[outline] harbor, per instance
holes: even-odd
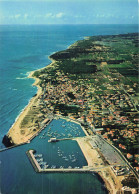
[[[42,160],[40,160],[44,158],[41,158],[39,160],[35,158],[39,156],[40,155],[35,156],[35,152],[37,151],[33,150],[30,150],[26,152],[27,155],[30,161],[36,172],[43,173],[47,173],[48,171],[48,173],[52,172],[50,173],[57,172],[64,172],[62,173],[67,172],[89,172],[90,170],[89,168],[85,166],[86,167],[81,168],[77,167],[73,168],[69,166],[68,168],[65,168],[62,166],[58,168],[55,167],[57,166],[53,166],[50,168],[48,167],[50,166],[45,163],[47,162],[42,162]],[[42,156],[41,154],[40,156]]]
[[[37,173],[87,173],[92,172],[90,173],[94,172],[101,171],[99,170],[103,168],[94,168],[87,166],[83,166],[82,168],[76,167],[72,168],[70,165],[68,168],[63,168],[65,167],[61,166],[58,168],[55,166],[53,165],[50,169],[49,166],[47,163],[48,162],[43,162],[42,154],[36,154],[38,155],[34,154],[37,152],[34,150],[28,150],[26,153],[34,169]]]
[[[66,120],[58,117],[57,116],[54,120],[50,120],[47,125],[49,124],[50,124],[48,128],[46,132],[45,130],[44,133],[43,133],[38,137],[41,139],[45,139],[47,137],[60,139],[64,139],[68,138],[71,139],[71,138],[83,136],[88,135],[84,128],[82,127],[81,127],[80,123],[76,122],[71,121],[73,120],[68,120],[68,119]],[[60,122],[60,126],[57,127],[57,129],[54,129],[53,126],[54,124],[53,123],[57,123],[57,121]],[[54,121],[51,125],[50,123],[53,121]],[[45,128],[44,126],[43,129]]]
[[[32,170],[32,174],[34,171],[36,175],[39,174],[54,174],[66,174],[79,174],[83,174],[87,177],[87,174],[98,173],[102,177],[104,177],[105,183],[109,180],[111,184],[111,189],[114,190],[113,181],[117,182],[117,170],[115,166],[119,165],[120,160],[114,164],[111,158],[111,151],[109,155],[104,148],[102,156],[98,150],[103,148],[101,148],[101,141],[99,137],[94,135],[95,136],[85,136],[83,132],[81,127],[75,123],[73,123],[60,119],[54,120],[48,125],[29,143],[25,144],[21,147],[24,151],[22,152],[22,156],[19,157],[24,159],[24,163],[28,163],[28,169]],[[65,128],[69,126],[68,132],[70,132],[70,126],[72,131],[78,131],[75,133],[81,133],[79,137],[74,137],[68,138]],[[21,155],[19,147],[10,150],[12,153],[16,153],[16,155]],[[57,134],[66,134],[57,139],[58,136],[55,136],[54,131],[57,131]],[[52,137],[47,136],[48,131],[52,131]],[[110,152],[110,147],[106,145],[108,149]],[[19,169],[23,166],[19,165]],[[119,175],[120,179],[123,177]],[[17,164],[16,160],[14,164]],[[121,165],[125,165],[122,163],[121,161]],[[19,152],[18,154],[16,152]],[[1,153],[4,154],[4,152]],[[123,169],[123,167],[120,168]]]

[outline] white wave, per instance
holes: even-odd
[[[24,74],[28,77],[29,75],[32,71],[29,71]]]
[[[27,77],[18,77],[15,79],[27,79]]]
[[[22,78],[18,77],[15,79],[24,79],[28,78],[28,77],[32,71],[29,71],[25,73],[19,73],[24,76],[26,77],[20,77]]]

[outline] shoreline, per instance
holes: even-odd
[[[31,99],[28,104],[19,115],[16,119],[15,122],[9,130],[7,134],[7,140],[9,137],[9,142],[13,143],[13,144],[18,146],[22,143],[30,143],[30,140],[34,138],[42,130],[43,120],[50,118],[55,118],[55,116],[60,118],[68,120],[70,122],[74,122],[80,125],[85,134],[86,142],[84,142],[84,138],[80,139],[80,138],[76,140],[86,159],[87,157],[88,166],[93,167],[100,167],[100,169],[96,172],[103,181],[108,191],[113,194],[119,192],[119,189],[122,194],[122,185],[121,180],[113,171],[110,165],[105,165],[104,159],[100,157],[101,155],[98,149],[93,149],[89,142],[89,138],[91,135],[81,124],[77,119],[71,119],[69,115],[69,117],[63,117],[60,111],[58,109],[56,116],[53,111],[55,108],[55,101],[61,102],[54,98],[57,94],[56,92],[51,94],[47,101],[45,89],[47,90],[46,84],[48,83],[44,78],[47,76],[47,75],[43,76],[46,72],[51,73],[51,69],[53,69],[55,73],[58,60],[62,59],[57,54],[58,59],[55,56],[54,58],[48,57],[52,62],[46,66],[40,69],[33,71],[29,74],[28,78],[34,79],[33,86],[37,86],[37,93]],[[58,80],[65,81],[66,83],[63,88],[66,91],[64,95],[68,92],[67,89],[69,83],[68,76],[63,79],[63,75],[69,75],[67,74],[62,74],[59,68],[58,71],[61,73]],[[99,53],[102,50],[96,46],[92,50],[93,53],[98,49]],[[60,90],[60,92],[65,91],[61,90],[62,84],[56,90],[56,91]],[[73,44],[67,48],[71,48],[76,45],[78,41]],[[55,81],[51,75],[48,79]],[[63,97],[63,103],[66,103],[65,97]],[[55,87],[50,84],[50,90],[52,86],[55,91]],[[51,99],[50,103],[44,103],[47,102]],[[79,94],[82,95],[81,90],[80,90]],[[74,72],[70,71],[71,75]],[[54,74],[55,78],[56,80],[56,74]],[[44,79],[46,81],[40,82]],[[72,83],[70,82],[72,90]],[[40,119],[39,114],[42,115]],[[48,67],[48,69],[45,73],[45,71]],[[35,75],[34,72],[38,72]],[[58,53],[57,51],[53,54]],[[67,62],[66,65],[67,67]],[[82,82],[85,83],[87,82]],[[53,105],[52,103],[53,100]],[[77,118],[79,117],[74,117]]]
[[[97,168],[99,169],[94,172],[98,175],[98,176],[103,182],[108,192],[109,193],[114,194],[118,192],[118,191],[121,187],[120,183],[117,179],[112,170],[110,165],[108,165],[108,166],[103,163],[103,160],[99,155],[98,151],[96,149],[92,149],[92,148],[89,143],[88,140],[86,142],[85,138],[80,138],[75,140],[78,144],[88,164],[88,167]]]
[[[42,91],[40,86],[38,84],[40,80],[38,79],[40,78],[37,78],[33,77],[33,74],[35,71],[33,71],[29,74],[28,78],[34,79],[35,81],[34,80],[33,86],[36,86],[37,88],[37,95],[31,98],[28,104],[23,110],[18,117],[17,119],[16,117],[16,123],[13,124],[12,127],[16,124],[20,123],[20,122],[24,117],[27,112],[32,105],[36,98],[40,95],[41,95],[41,91]],[[97,178],[101,179],[102,184],[104,184],[108,193],[111,193],[112,188],[110,184],[107,180],[105,176],[104,176],[102,172],[95,172],[95,174],[99,177]],[[33,139],[42,129],[40,129],[40,130],[33,134],[29,137],[25,139],[24,138],[24,143],[22,138],[20,143],[20,141],[19,140],[17,144],[16,145],[15,143],[13,147],[11,147],[12,148],[19,146],[23,144],[29,143],[29,141]],[[85,131],[81,125],[77,120],[73,120],[69,118],[65,118],[61,115],[59,116],[57,116],[68,121],[70,121],[80,125],[85,134],[86,138],[87,136],[87,132],[85,132]],[[52,60],[52,63],[51,63],[45,67],[38,70],[35,70],[37,71],[41,71],[41,70],[46,68],[52,65],[56,61]],[[83,152],[83,147],[81,143],[80,144],[78,140],[76,140],[82,152]],[[14,132],[15,131],[8,133],[8,136],[13,134]],[[83,153],[86,159],[86,153]],[[10,147],[8,148],[5,150],[10,149]],[[91,157],[90,160],[91,162]],[[16,135],[18,135],[17,133]],[[13,139],[12,140],[13,142]]]
[[[31,85],[37,87],[37,93],[32,97],[31,98],[26,106],[24,107],[16,118],[14,122],[3,139],[3,143],[6,147],[15,146],[26,143],[31,140],[34,136],[40,132],[41,128],[35,132],[31,134],[26,137],[22,137],[24,136],[20,134],[21,129],[20,125],[22,121],[29,111],[33,105],[35,101],[42,93],[42,89],[38,84],[40,80],[40,79],[33,76],[34,72],[44,70],[42,69],[46,69],[54,65],[55,62],[56,61],[49,56],[48,57],[51,61],[51,63],[50,63],[44,67],[41,68],[30,72],[27,78],[30,79],[34,79],[34,83]],[[13,129],[16,128],[16,130]],[[5,141],[6,139],[6,143]]]
[[[47,59],[51,60],[51,63],[50,63],[44,67],[41,68],[30,72],[27,78],[30,79],[34,79],[34,83],[31,85],[37,87],[37,93],[32,97],[31,98],[28,103],[25,107],[26,108],[22,109],[18,116],[16,118],[14,122],[3,139],[4,140],[3,143],[6,147],[15,146],[19,144],[19,145],[23,143],[28,143],[29,140],[33,138],[35,134],[39,132],[41,130],[40,128],[37,132],[30,134],[27,138],[23,138],[19,133],[21,130],[20,125],[22,121],[27,114],[29,110],[32,106],[35,100],[41,95],[42,89],[38,84],[40,80],[40,79],[33,76],[34,72],[44,70],[42,69],[46,69],[54,65],[56,61],[52,57],[51,59],[51,55],[47,57],[49,58]],[[76,42],[70,45],[69,45],[67,49],[71,47],[71,46],[77,42],[76,40]],[[14,130],[14,126],[16,129],[16,135],[14,131]],[[54,54],[61,51],[57,51],[52,54]],[[5,138],[7,142],[5,144]],[[17,133],[17,129],[18,127],[18,131]],[[11,146],[6,146],[9,145]]]
[[[17,117],[15,120],[15,121],[9,130],[6,136],[11,139],[12,140],[10,140],[13,145],[16,145],[24,143],[28,143],[29,139],[33,139],[32,138],[35,134],[39,132],[40,131],[35,132],[34,134],[30,134],[28,137],[24,138],[19,134],[20,130],[21,130],[20,125],[23,119],[28,112],[31,107],[33,106],[34,102],[41,94],[42,90],[40,86],[38,84],[40,80],[38,78],[34,77],[33,76],[34,72],[36,71],[40,71],[45,68],[47,68],[47,65],[46,67],[30,72],[30,75],[29,73],[28,78],[34,79],[34,83],[32,85],[37,87],[37,94],[31,98],[29,102],[22,111]],[[15,135],[14,129],[16,126],[16,133]],[[48,66],[52,64],[51,62]],[[18,131],[17,133],[17,129],[18,127]],[[17,137],[18,135],[18,139]]]

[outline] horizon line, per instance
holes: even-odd
[[[91,23],[93,24],[87,23],[80,24],[76,24],[72,23],[74,24],[70,23],[72,24],[68,23],[70,24],[0,24],[1,25],[139,25],[139,23],[133,23],[135,24],[129,23],[131,24],[126,23],[120,24],[122,23],[118,24],[114,24],[116,23],[112,24],[114,23],[106,24],[97,24],[93,23],[95,24]]]

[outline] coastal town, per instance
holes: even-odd
[[[37,80],[38,92],[12,127],[5,138],[4,142],[9,138],[11,145],[28,142],[34,136],[38,135],[39,131],[43,129],[48,121],[58,117],[62,117],[79,123],[83,126],[88,138],[86,142],[93,142],[90,146],[97,148],[98,152],[103,159],[101,163],[105,162],[110,165],[109,173],[111,170],[117,177],[122,176],[122,178],[116,178],[121,182],[117,189],[122,188],[122,192],[129,191],[132,193],[137,193],[137,178],[139,169],[138,138],[138,101],[137,97],[138,91],[138,54],[137,50],[138,36],[137,34],[128,34],[126,35],[105,36],[93,37],[88,37],[84,40],[77,42],[64,51],[58,52],[50,56],[52,63],[46,67],[32,73],[31,76]],[[115,149],[123,157],[124,165],[114,165],[114,161],[109,161],[110,159],[105,152],[107,148],[107,143]],[[82,148],[83,140],[77,140]],[[101,144],[105,144],[103,150]],[[89,143],[84,143],[86,147]],[[125,52],[129,49],[129,53]]]

